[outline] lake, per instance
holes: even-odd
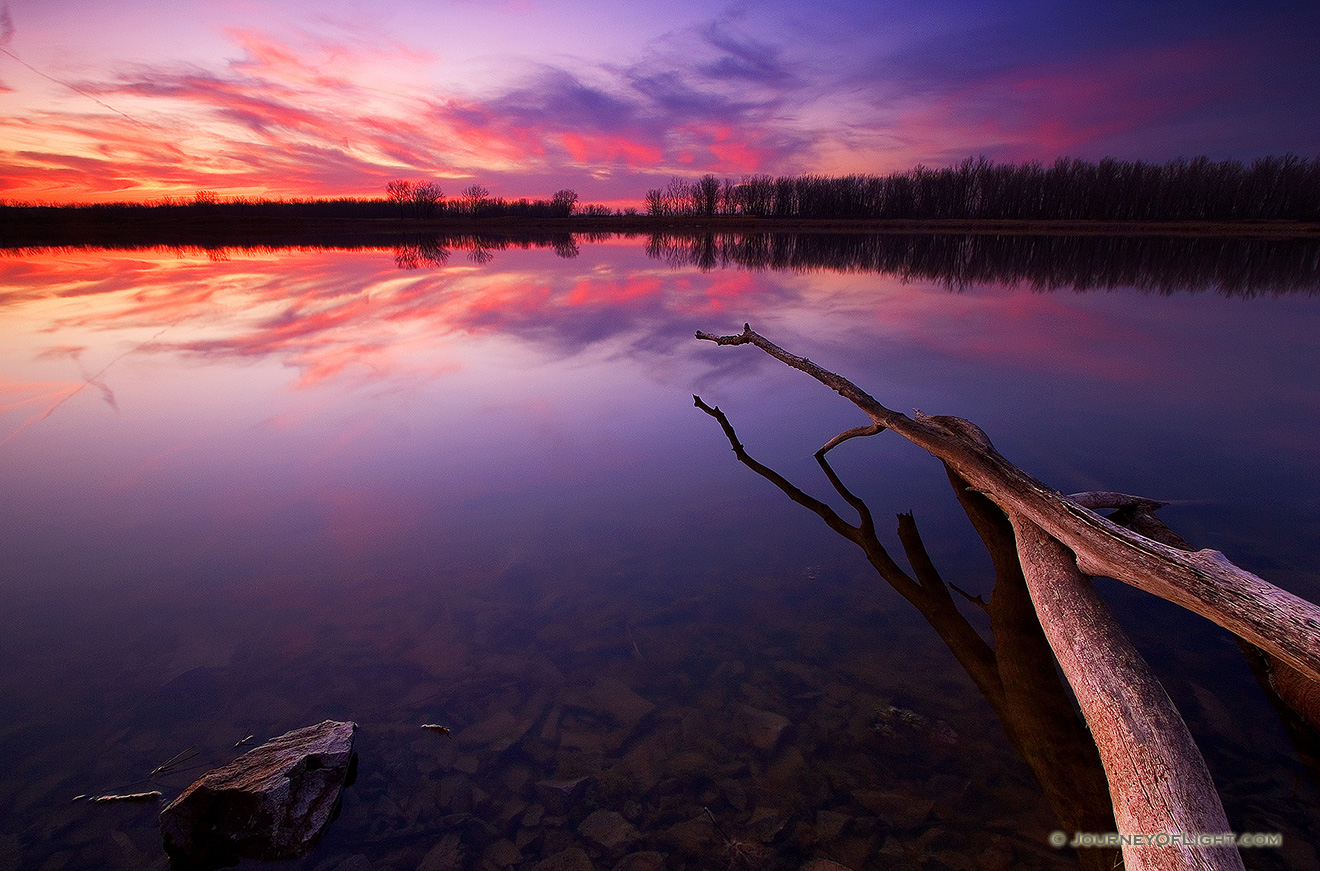
[[[786,348],[850,378],[892,408],[966,417],[981,426],[1009,460],[1064,493],[1104,488],[1168,500],[1160,516],[1187,539],[1311,600],[1320,599],[1320,298],[1316,243],[832,236],[405,239],[322,248],[12,250],[0,256],[0,577],[4,598],[0,678],[0,869],[165,868],[154,804],[92,804],[74,797],[161,789],[166,800],[252,743],[329,718],[357,721],[360,773],[322,843],[305,858],[273,867],[321,871],[794,869],[825,858],[850,869],[1096,868],[1096,852],[1051,848],[1048,835],[1096,819],[1080,785],[1083,753],[1048,768],[1027,734],[1078,734],[1067,701],[994,703],[964,665],[973,648],[1053,674],[1026,635],[991,639],[992,564],[937,461],[891,434],[851,441],[829,455],[840,480],[875,513],[880,542],[906,567],[895,516],[909,512],[955,603],[930,620],[877,574],[861,551],[736,458],[718,422],[693,405],[693,394],[724,410],[749,454],[853,521],[812,452],[864,418],[830,390],[753,349],[696,341],[693,332],[738,333],[745,322]],[[1168,689],[1204,753],[1235,832],[1282,833],[1283,847],[1244,851],[1250,868],[1320,866],[1320,742],[1276,710],[1232,635],[1166,602],[1102,578],[1096,584]]]

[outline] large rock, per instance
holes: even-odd
[[[356,723],[330,721],[291,731],[260,746],[200,778],[162,811],[160,818],[164,846],[175,869],[211,869],[237,864],[240,859],[272,860],[294,858],[311,849],[337,814],[343,787],[351,784],[356,772],[356,758],[352,750]]]

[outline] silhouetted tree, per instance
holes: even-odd
[[[474,216],[478,214],[489,200],[490,194],[489,190],[479,184],[473,184],[463,190],[462,195],[464,203],[468,212]]]
[[[578,194],[574,191],[570,189],[564,189],[556,192],[552,197],[550,203],[552,213],[556,216],[563,217],[571,216],[578,199]]]
[[[650,189],[646,193],[647,214],[653,216],[662,216],[666,214],[665,199],[664,192],[660,189]]]
[[[794,218],[975,219],[1153,221],[1320,220],[1320,159],[1306,161],[1294,155],[1260,158],[1247,167],[1236,161],[1214,161],[1204,157],[1174,160],[1161,165],[1107,158],[1097,163],[1062,157],[1047,168],[1033,161],[1019,165],[997,165],[985,157],[969,158],[958,165],[937,170],[923,166],[886,176],[856,175],[837,177],[813,176],[786,177],[749,176],[736,183],[709,175],[691,182],[675,177],[664,190],[647,191],[648,212],[653,215],[692,215],[737,214]]]
[[[411,190],[411,199],[417,217],[424,218],[433,216],[439,209],[444,196],[442,190],[438,184],[428,181],[413,184]]]
[[[386,188],[387,201],[398,204],[399,212],[401,217],[406,216],[406,204],[412,203],[412,193],[413,183],[405,179],[394,179],[387,183]]]
[[[690,187],[694,214],[709,216],[716,214],[720,199],[721,182],[715,175],[706,174]]]
[[[675,265],[717,268],[815,270],[887,274],[913,279],[937,281],[955,290],[978,284],[1021,284],[1037,290],[1133,288],[1159,294],[1207,290],[1226,296],[1320,292],[1320,241],[1307,238],[1261,238],[1091,235],[899,234],[790,233],[772,231],[749,233],[654,233],[647,246],[647,254]]]

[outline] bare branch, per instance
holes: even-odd
[[[870,539],[876,539],[876,532],[873,518],[868,505],[847,488],[827,460],[822,452],[817,452],[815,458],[834,488],[857,512],[860,519],[859,530],[862,534]]]
[[[948,597],[947,587],[935,566],[927,550],[911,513],[899,513],[897,533],[909,563],[919,582],[931,593]]]
[[[950,582],[946,582],[947,586],[952,590],[960,595],[968,602],[975,605],[988,612],[989,608],[989,603],[979,594],[974,596],[969,592]]]
[[[1143,508],[1152,511],[1167,505],[1169,503],[1142,497],[1108,491],[1086,491],[1068,495],[1067,498],[1086,508],[1093,510],[1127,508]]]
[[[852,438],[870,436],[882,432],[885,428],[877,424],[871,424],[850,429],[833,437],[815,453],[817,457],[821,457],[840,444]]]
[[[860,530],[846,522],[828,505],[802,491],[777,472],[762,464],[747,454],[727,416],[717,407],[708,406],[699,396],[694,395],[694,405],[713,417],[719,422],[739,461],[770,481],[794,501],[817,514],[833,529],[851,540],[859,542]]]

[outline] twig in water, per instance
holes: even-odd
[[[180,764],[198,755],[194,747],[190,747],[185,750],[177,754],[150,772],[151,776],[162,773],[167,773],[175,768]]]

